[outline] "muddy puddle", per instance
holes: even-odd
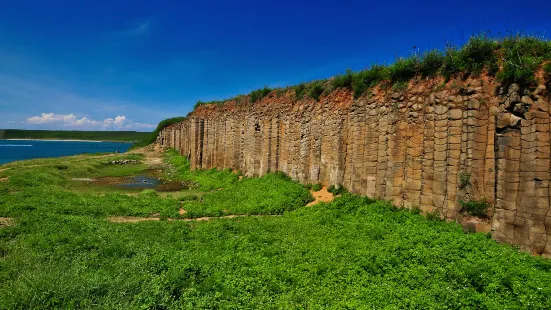
[[[190,186],[184,182],[174,181],[170,181],[160,178],[161,174],[154,170],[148,170],[143,175],[133,176],[111,177],[103,177],[91,179],[83,178],[81,179],[75,178],[74,181],[83,181],[89,184],[93,184],[105,186],[114,186],[123,189],[133,191],[141,191],[147,189],[153,189],[159,192],[169,192],[190,189]]]
[[[180,191],[178,190],[190,189],[184,183],[176,181],[166,181],[159,178],[148,176],[144,176],[143,175],[139,176],[131,177],[124,181],[124,183],[116,184],[115,185],[122,188],[129,189],[143,190],[146,189],[155,189],[156,191],[163,192]]]

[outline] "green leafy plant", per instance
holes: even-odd
[[[328,188],[328,192],[329,192],[336,196],[336,195],[340,195],[346,193],[348,193],[348,191],[345,187],[340,184],[336,184],[338,185],[332,185]]]
[[[317,101],[319,101],[320,97],[323,93],[324,92],[324,88],[322,84],[319,82],[317,82],[312,85],[311,85],[310,89],[308,93],[309,97],[316,100]]]
[[[322,189],[322,185],[319,183],[315,184],[313,184],[311,188],[314,192],[320,191]]]
[[[295,96],[296,100],[302,100],[304,96],[306,89],[306,84],[302,83],[301,83],[294,87],[295,92]]]
[[[400,92],[405,91],[408,87],[408,82],[404,81],[398,81],[394,83],[392,87],[392,90],[396,92]]]
[[[250,100],[253,104],[254,103],[262,99],[268,95],[272,90],[272,89],[266,86],[264,88],[251,92],[250,96]]]
[[[491,39],[484,34],[471,37],[467,43],[457,53],[456,61],[458,69],[468,75],[474,74],[475,75],[482,73],[485,68],[489,65],[497,62],[497,57],[495,52],[498,46],[497,41]]]
[[[444,64],[445,57],[443,53],[438,50],[433,50],[424,54],[420,62],[419,67],[419,72],[422,77],[433,77],[437,76],[441,69]]]
[[[471,174],[469,173],[461,172],[459,175],[459,188],[462,189],[466,188],[469,185],[471,185],[470,178],[471,180]]]
[[[497,78],[506,86],[514,83],[518,83],[522,86],[530,86],[536,84],[535,76],[535,72],[541,64],[550,51],[548,46],[545,42],[535,38],[515,36],[507,38],[502,42],[503,64],[503,70],[497,74]]]
[[[349,69],[348,69],[345,74],[338,75],[333,78],[331,83],[333,89],[339,88],[343,88],[352,89],[352,87],[354,76],[353,72]]]
[[[394,83],[398,83],[398,82],[402,83],[407,82],[413,78],[419,71],[419,59],[416,55],[408,58],[398,58],[394,64],[388,67],[390,80]]]
[[[354,98],[358,98],[366,92],[370,88],[374,86],[384,80],[388,78],[388,68],[384,66],[378,65],[374,65],[370,68],[359,72],[353,76],[352,88],[354,92]]]

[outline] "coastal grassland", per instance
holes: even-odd
[[[91,140],[108,141],[129,142],[141,140],[150,135],[152,133],[146,132],[124,131],[73,131],[51,130],[31,130],[9,129],[0,130],[0,139],[40,139],[53,140],[57,139],[62,140]]]
[[[90,176],[105,168],[105,163],[114,158],[141,158],[135,155],[82,156],[14,163],[0,167],[0,178],[10,177],[0,184],[0,217],[14,217],[14,225],[0,228],[0,309],[94,308],[99,309],[303,309],[307,308],[352,309],[551,309],[551,261],[520,252],[513,247],[497,243],[483,234],[464,234],[460,225],[426,218],[414,212],[395,208],[389,203],[343,193],[332,202],[309,207],[298,207],[299,199],[287,210],[283,196],[302,197],[296,183],[281,175],[228,181],[231,171],[185,171],[171,152],[164,158],[170,162],[171,175],[183,177],[202,185],[193,192],[205,191],[202,196],[193,201],[230,209],[233,205],[244,206],[242,212],[254,212],[263,202],[258,191],[264,186],[268,200],[282,202],[280,210],[267,205],[268,211],[281,215],[214,219],[205,222],[164,220],[134,223],[111,223],[106,216],[115,215],[145,216],[158,212],[165,218],[177,217],[181,202],[173,198],[165,198],[150,191],[137,195],[123,193],[83,194],[66,189],[73,175]],[[214,180],[219,176],[223,186],[207,190]]]

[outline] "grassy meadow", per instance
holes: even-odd
[[[499,244],[484,234],[465,234],[459,224],[428,219],[414,212],[395,208],[389,203],[344,193],[331,202],[304,207],[312,198],[307,188],[280,174],[270,174],[260,178],[247,178],[228,170],[190,171],[186,160],[172,150],[163,154],[164,165],[154,168],[162,170],[165,178],[195,184],[191,189],[168,193],[157,193],[153,190],[131,191],[108,185],[89,184],[71,179],[113,177],[144,174],[149,168],[141,154],[86,155],[16,162],[0,166],[0,217],[13,219],[10,224],[0,224],[0,309],[383,309],[551,309],[551,260],[531,256],[507,245]],[[112,216],[159,217],[156,221],[114,223],[109,220]],[[108,164],[115,159],[135,159],[143,163],[120,166]],[[217,217],[230,214],[253,215],[197,221],[189,219],[205,216]]]

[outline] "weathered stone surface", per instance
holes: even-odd
[[[426,212],[438,211],[442,216],[462,221],[460,199],[486,200],[491,206],[491,221],[483,225],[470,221],[466,226],[477,231],[492,231],[497,240],[517,244],[523,249],[551,257],[551,168],[551,120],[545,86],[539,86],[531,96],[514,83],[507,89],[500,89],[496,98],[491,83],[474,80],[458,81],[471,95],[458,95],[455,90],[430,91],[431,87],[419,82],[401,93],[374,92],[371,99],[361,98],[354,101],[352,92],[339,89],[321,98],[319,102],[306,98],[297,102],[291,92],[278,96],[273,93],[252,105],[247,98],[240,102],[230,101],[223,105],[199,106],[184,122],[164,128],[157,139],[160,144],[178,149],[182,155],[190,159],[191,169],[228,168],[239,169],[247,176],[257,176],[276,171],[281,171],[303,183],[342,184],[355,193],[392,201],[399,206],[420,208]],[[460,175],[470,174],[470,185],[460,188]]]

